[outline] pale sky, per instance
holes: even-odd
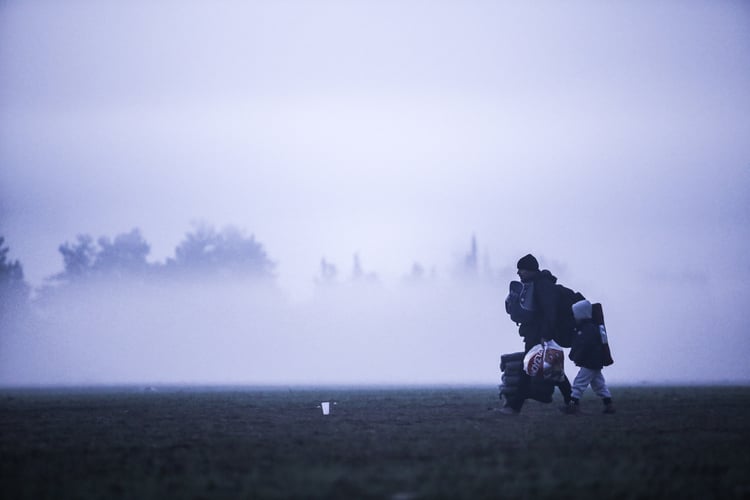
[[[165,260],[195,221],[238,226],[257,238],[277,263],[279,285],[297,301],[309,300],[321,257],[348,271],[354,254],[386,283],[397,283],[416,261],[444,272],[466,249],[475,234],[481,255],[513,280],[516,259],[531,251],[564,282],[605,302],[623,337],[638,328],[645,338],[668,338],[659,345],[689,344],[691,357],[719,360],[726,348],[747,338],[750,238],[750,3],[738,1],[685,1],[545,2],[406,0],[302,1],[7,1],[0,2],[0,231],[34,286],[63,268],[57,246],[81,233],[110,237],[138,226],[152,247],[151,260]],[[728,353],[737,363],[728,378],[750,380],[744,359]],[[625,355],[650,346],[635,342],[622,346]]]

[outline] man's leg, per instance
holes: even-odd
[[[565,374],[563,374],[564,379],[556,384],[560,391],[564,399],[564,402],[567,406],[571,401],[572,389],[571,384],[569,380]]]

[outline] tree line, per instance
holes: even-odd
[[[208,224],[200,224],[193,227],[176,247],[173,255],[162,262],[151,262],[147,260],[151,247],[138,228],[117,235],[113,238],[102,236],[96,239],[86,234],[78,235],[73,242],[65,242],[58,247],[63,263],[63,270],[47,278],[45,284],[37,290],[38,296],[63,291],[66,287],[93,282],[98,280],[153,279],[171,280],[196,278],[241,279],[270,284],[274,282],[276,266],[261,243],[252,235],[247,236],[236,227],[228,226],[220,230]],[[26,282],[21,261],[8,259],[9,247],[0,235],[0,295],[3,308],[27,301],[33,288]],[[457,274],[470,277],[479,273],[476,239],[472,237],[470,249],[456,267]],[[315,283],[322,286],[329,286],[340,282],[339,269],[323,257]],[[378,283],[378,274],[363,269],[359,256],[355,254],[348,279],[353,282]],[[435,277],[435,269],[428,271],[416,261],[404,279],[411,282],[425,281]]]
[[[151,262],[147,260],[151,247],[138,228],[117,235],[113,238],[103,236],[96,239],[87,234],[78,235],[73,242],[65,242],[58,247],[63,263],[63,270],[47,278],[45,284],[37,291],[42,294],[63,289],[68,286],[106,279],[165,279],[211,277],[227,277],[246,278],[264,282],[273,281],[275,266],[263,246],[253,235],[247,236],[241,231],[231,226],[218,230],[209,225],[203,224],[194,227],[175,248],[174,255],[161,262]],[[21,261],[8,259],[9,248],[4,237],[0,235],[0,295],[4,304],[28,300],[32,289],[25,279]]]

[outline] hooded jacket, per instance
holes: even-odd
[[[599,325],[594,323],[593,319],[593,310],[592,305],[589,301],[584,299],[576,303],[572,306],[573,314],[576,321],[576,333],[573,339],[569,357],[577,366],[595,370],[600,370],[613,362],[608,346],[603,343],[602,336]]]
[[[578,324],[576,332],[570,352],[569,357],[577,366],[595,370],[601,370],[605,365],[605,351],[598,325],[594,324],[592,320],[587,318],[583,320]]]
[[[534,317],[532,321],[522,323],[519,327],[519,335],[524,337],[526,352],[535,345],[540,343],[542,338],[548,339],[552,339],[554,335],[557,307],[557,294],[555,286],[557,279],[550,271],[545,269],[536,273],[532,279],[534,286]]]

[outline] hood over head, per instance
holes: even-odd
[[[592,304],[586,299],[579,301],[572,305],[573,315],[576,321],[580,322],[586,320],[592,319]]]

